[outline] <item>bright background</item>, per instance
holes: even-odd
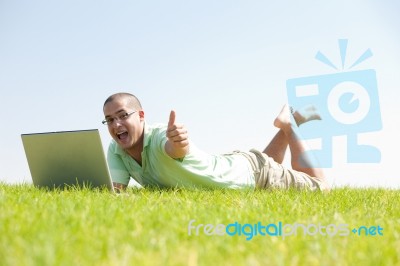
[[[0,0],[0,89],[1,95],[0,180],[9,183],[32,181],[19,134],[27,133],[99,128],[105,149],[110,139],[107,130],[100,122],[103,118],[102,107],[104,100],[112,93],[126,91],[138,95],[144,106],[148,122],[167,122],[170,110],[176,109],[177,120],[188,127],[191,138],[200,148],[211,153],[222,153],[237,149],[264,148],[276,132],[272,122],[286,100],[286,80],[290,78],[337,73],[313,58],[319,49],[339,66],[340,60],[337,39],[349,38],[348,59],[351,63],[369,47],[375,55],[353,70],[376,69],[384,130],[359,137],[366,143],[378,147],[383,155],[380,164],[346,164],[346,137],[334,138],[334,167],[326,170],[332,185],[400,187],[397,157],[399,145],[397,129],[399,124],[400,44],[400,3],[394,0],[372,1],[365,0],[347,1],[258,1],[145,1],[24,1]]]

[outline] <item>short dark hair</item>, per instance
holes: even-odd
[[[138,98],[134,95],[130,93],[123,92],[117,93],[116,93],[108,97],[105,101],[103,107],[104,108],[107,103],[111,102],[117,98],[123,97],[122,98],[126,97],[130,98],[131,102],[133,106],[136,110],[141,110],[142,108],[142,106]]]

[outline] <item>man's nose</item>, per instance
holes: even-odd
[[[115,119],[111,124],[112,127],[117,128],[121,126],[121,120],[117,119]]]

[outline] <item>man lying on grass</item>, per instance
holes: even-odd
[[[321,119],[312,107],[300,111],[292,112],[285,105],[273,123],[279,130],[271,142],[262,153],[253,149],[248,152],[236,152],[220,155],[210,155],[201,151],[189,140],[187,130],[183,125],[176,123],[176,112],[171,111],[168,124],[149,125],[145,121],[145,113],[139,101],[134,95],[127,93],[118,93],[108,97],[104,104],[103,109],[105,117],[102,123],[107,125],[109,132],[113,139],[109,146],[107,158],[114,186],[117,190],[126,189],[131,177],[143,186],[170,187],[229,188],[236,189],[252,187],[263,188],[294,188],[314,190],[328,190],[329,186],[326,181],[322,170],[313,166],[305,151],[304,143],[298,138],[296,131],[297,126],[314,119]],[[288,145],[290,150],[292,170],[281,165]]]

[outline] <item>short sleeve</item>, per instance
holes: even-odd
[[[168,139],[167,140],[166,133],[167,128],[164,126],[154,130],[152,134],[152,147],[166,156],[169,157],[165,150],[165,145]]]
[[[107,156],[107,160],[111,176],[113,182],[125,185],[128,185],[130,180],[130,176],[129,172],[126,168],[122,159],[121,156],[115,153],[115,143],[110,143],[108,150]]]

